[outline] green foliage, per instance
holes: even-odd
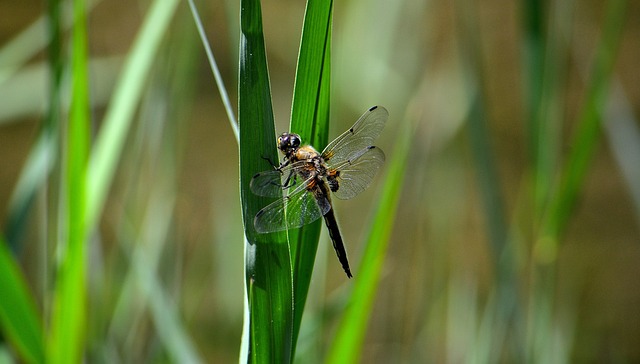
[[[241,5],[241,29],[238,122],[240,139],[240,187],[245,236],[245,318],[246,322],[242,346],[242,361],[254,363],[270,362],[285,363],[290,362],[293,345],[293,290],[290,253],[286,235],[282,232],[259,235],[255,230],[253,223],[256,213],[269,202],[266,198],[253,194],[249,187],[251,179],[255,174],[271,167],[267,160],[278,161],[275,151],[275,136],[269,80],[262,29],[261,9],[259,0],[242,0]]]
[[[602,35],[589,81],[586,98],[578,122],[578,128],[571,144],[572,148],[562,171],[562,180],[556,194],[550,204],[548,218],[542,234],[549,234],[550,239],[557,239],[564,229],[573,210],[577,196],[584,183],[589,165],[600,135],[602,115],[609,95],[609,86],[612,76],[613,66],[625,21],[627,2],[623,0],[613,0],[608,2],[606,16]]]
[[[203,68],[190,62],[204,58],[184,35],[195,34],[190,18],[177,0],[159,0],[128,10],[131,19],[122,19],[123,29],[96,30],[103,13],[87,24],[93,1],[47,2],[46,14],[0,48],[0,139],[30,123],[4,130],[11,92],[24,101],[46,94],[47,113],[21,159],[6,158],[7,175],[13,164],[23,163],[10,198],[0,248],[0,330],[8,348],[3,357],[15,355],[20,362],[232,362],[242,344],[240,361],[288,363],[295,359],[306,362],[547,362],[637,361],[635,304],[639,296],[625,278],[637,275],[637,226],[628,226],[630,210],[640,211],[638,200],[628,199],[614,168],[621,169],[630,190],[637,191],[637,126],[623,93],[609,91],[618,71],[630,73],[638,55],[628,41],[638,36],[626,19],[635,9],[625,0],[597,3],[523,1],[509,7],[458,0],[452,7],[425,1],[308,1],[303,13],[299,4],[245,0],[212,5],[200,35],[211,34],[215,52],[234,47],[240,29],[239,59],[220,57],[219,89],[237,73],[238,129],[232,133],[222,120],[215,94],[207,94],[211,80],[196,76]],[[249,188],[251,178],[277,161],[274,112],[294,85],[289,129],[320,150],[328,143],[330,119],[335,132],[349,125],[335,118],[380,103],[392,112],[380,144],[389,157],[374,186],[361,197],[337,206],[354,267],[354,278],[317,269],[325,260],[321,221],[284,233],[257,234],[253,225],[255,214],[274,199],[254,195]],[[612,100],[630,110],[624,143],[601,143],[605,122],[621,122],[619,114],[611,114]],[[142,21],[129,50],[108,60],[101,59],[105,38],[123,50],[130,20]],[[42,79],[41,67],[50,69],[48,86],[28,80]],[[105,94],[98,81],[103,74],[114,81]],[[244,337],[240,337],[242,283],[244,287]],[[34,57],[47,42],[47,66]],[[295,50],[299,50],[294,80],[281,80],[292,73]],[[228,117],[233,124],[231,101],[223,97]],[[289,36],[302,24],[300,43]],[[245,268],[242,277],[240,251],[243,247]],[[620,215],[607,217],[603,207]]]
[[[80,362],[84,352],[86,329],[86,253],[87,249],[86,196],[87,159],[89,142],[89,89],[86,14],[83,0],[76,0],[74,4],[74,24],[72,42],[72,61],[71,65],[72,81],[72,96],[65,151],[66,161],[66,173],[62,183],[65,187],[63,194],[66,198],[62,220],[66,223],[60,227],[66,240],[59,247],[64,253],[56,279],[52,311],[51,338],[48,344],[48,358],[52,363]]]
[[[333,1],[323,1],[311,0],[307,3],[296,73],[290,130],[300,135],[302,139],[321,149],[327,145],[328,139],[330,108],[331,64],[331,36]],[[320,220],[296,230],[289,231],[289,240],[291,244],[291,249],[294,283],[294,344],[297,341],[314,265],[322,222]]]
[[[36,310],[35,302],[20,270],[13,258],[4,239],[0,239],[0,323],[2,330],[16,347],[24,361],[30,363],[45,363],[45,357],[43,327]]]
[[[58,228],[65,239],[60,246],[63,258],[56,278],[51,321],[51,331],[47,344],[48,350],[47,359],[53,362],[80,362],[86,350],[87,320],[86,302],[87,240],[89,234],[95,227],[102,210],[106,193],[112,181],[118,158],[121,153],[130,124],[155,52],[173,14],[178,1],[157,1],[151,9],[149,17],[131,54],[120,85],[113,94],[113,102],[105,118],[105,127],[99,134],[96,148],[88,165],[89,135],[89,88],[86,13],[83,1],[75,1],[73,9],[74,18],[71,71],[72,75],[71,106],[64,154],[66,174],[61,175],[63,190],[62,214]],[[34,336],[35,317],[28,317],[30,294],[17,283],[19,275],[15,272],[7,275],[7,289],[14,290],[15,300],[3,300],[16,314],[16,319],[21,319],[28,324],[17,326],[8,323],[5,329],[10,338],[15,338],[26,361],[44,362],[42,343],[28,342],[24,335]],[[32,170],[32,166],[48,165],[39,155],[53,152],[51,143],[56,141],[57,119],[61,109],[59,38],[53,37],[52,50],[53,86],[50,121],[41,137],[42,143],[38,143],[27,170]],[[26,196],[45,181],[40,174],[26,173],[25,183],[33,189],[19,192],[18,196]],[[25,208],[31,199],[22,197],[14,206],[18,211]],[[54,2],[50,8],[52,20],[58,19],[59,5]],[[45,333],[40,331],[39,338],[46,337]],[[16,304],[25,309],[16,311]]]

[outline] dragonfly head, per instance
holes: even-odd
[[[298,134],[290,133],[285,132],[279,136],[277,141],[278,143],[278,148],[281,152],[287,156],[294,152],[299,148],[301,143],[301,139]]]

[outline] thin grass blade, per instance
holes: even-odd
[[[141,97],[144,86],[164,35],[169,29],[170,21],[179,2],[175,0],[156,0],[151,4],[141,29],[125,62],[121,76],[116,85],[112,100],[105,114],[102,128],[97,136],[94,148],[92,152],[88,177],[87,226],[94,226],[101,213],[109,187],[113,179],[118,161],[122,152],[125,140],[132,123],[134,114]]]
[[[231,127],[238,142],[239,142],[239,134],[237,121],[233,111],[229,97],[212,50],[203,27],[202,22],[200,18],[199,13],[193,0],[188,1],[193,18],[206,54],[220,94]]]
[[[498,176],[495,158],[492,149],[488,125],[489,121],[486,106],[486,97],[483,88],[486,83],[483,77],[483,56],[481,51],[478,26],[473,7],[460,1],[455,4],[460,13],[461,52],[465,63],[465,72],[472,99],[467,122],[469,140],[472,150],[484,206],[489,239],[495,265],[500,263],[507,241],[507,225],[504,210],[503,195],[501,191],[501,183]]]
[[[505,199],[493,149],[489,125],[488,98],[485,90],[487,82],[484,78],[484,68],[478,20],[476,16],[477,9],[468,2],[457,1],[456,6],[459,12],[460,47],[464,65],[464,71],[470,92],[471,106],[467,120],[467,131],[482,200],[488,241],[496,277],[496,299],[497,311],[500,316],[495,319],[513,328],[514,335],[520,335],[518,322],[512,323],[512,318],[518,316],[520,297],[513,292],[518,292],[515,279],[516,265],[513,248],[510,244],[507,215],[505,211]],[[520,358],[522,354],[517,347],[513,352],[504,355]],[[539,126],[535,125],[533,133],[538,133]],[[539,86],[534,86],[534,92],[539,92]],[[502,346],[501,342],[494,342],[493,345]],[[534,96],[533,100],[539,100],[539,96]]]
[[[545,51],[545,38],[544,25],[545,15],[543,3],[535,0],[523,0],[522,13],[524,60],[527,79],[526,87],[526,105],[528,113],[528,119],[529,154],[534,159],[538,154],[536,149],[540,131],[540,121],[537,116],[539,112],[539,106],[542,96],[544,67]]]
[[[600,126],[609,91],[609,85],[617,52],[625,22],[627,2],[626,0],[612,0],[608,2],[606,16],[602,36],[598,47],[584,106],[579,119],[577,129],[571,142],[572,148],[566,162],[558,191],[552,200],[543,232],[549,239],[543,239],[547,244],[541,247],[547,256],[554,256],[556,238],[562,233],[572,212],[576,200],[587,173],[592,156],[600,136]]]
[[[15,189],[10,200],[6,224],[6,238],[14,251],[19,251],[25,231],[30,210],[38,190],[46,183],[46,179],[52,169],[58,145],[58,138],[60,127],[60,114],[63,65],[62,44],[62,21],[60,1],[49,1],[48,6],[48,27],[49,41],[47,54],[49,63],[50,73],[49,103],[45,122],[24,166]],[[45,19],[41,18],[12,42],[13,46],[4,46],[0,52],[0,65],[4,65],[2,53],[10,57],[12,47],[23,50],[28,47],[22,43],[30,44],[44,42],[44,36],[46,32],[42,29]],[[24,54],[24,58],[14,59],[13,67],[21,67],[31,53],[41,49],[39,47]],[[37,27],[38,38],[32,34]],[[0,84],[3,78],[0,74]]]

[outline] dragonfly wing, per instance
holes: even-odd
[[[368,147],[373,145],[373,143],[380,134],[388,118],[388,112],[383,106],[374,106],[365,112],[350,129],[345,132],[332,141],[323,151],[322,156],[325,161],[337,164],[353,159],[359,153],[363,153]]]
[[[283,189],[282,184],[282,178],[283,174],[278,170],[272,170],[268,171],[261,172],[253,176],[250,182],[250,188],[253,193],[260,196],[275,197],[281,197]]]
[[[377,147],[373,146],[366,149],[363,153],[356,155],[354,159],[347,160],[338,165],[330,167],[339,171],[338,182],[338,188],[333,194],[340,199],[350,199],[366,189],[370,184],[375,175],[384,162],[385,156],[382,150]]]
[[[282,197],[284,189],[285,190],[298,188],[297,170],[305,165],[305,162],[299,161],[278,169],[270,170],[258,173],[252,177],[250,184],[250,188],[253,193],[260,196],[273,197]]]
[[[257,213],[254,219],[254,225],[256,230],[260,233],[265,233],[285,230],[300,227],[316,220],[322,216],[326,211],[322,211],[319,206],[313,193],[307,190],[305,182],[285,197],[281,198],[266,206]]]

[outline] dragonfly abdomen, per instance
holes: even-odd
[[[333,209],[332,207],[324,216],[325,222],[329,232],[330,237],[332,241],[334,249],[336,253],[340,263],[348,278],[352,278],[347,255],[346,251],[341,235]]]

